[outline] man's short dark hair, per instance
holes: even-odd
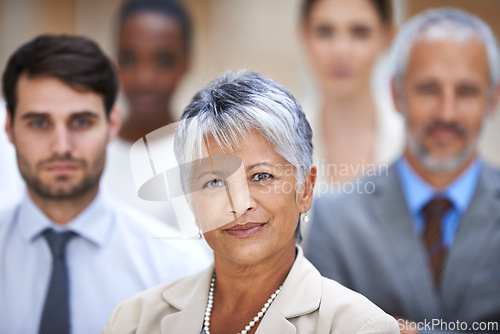
[[[12,120],[17,106],[17,85],[20,77],[26,74],[28,78],[45,77],[55,77],[78,91],[90,91],[96,93],[102,97],[107,117],[114,104],[119,86],[115,66],[101,50],[96,43],[84,37],[60,35],[41,35],[20,47],[9,59],[3,75],[3,91]]]
[[[190,51],[191,48],[193,31],[192,22],[189,12],[184,4],[176,0],[128,0],[120,10],[119,17],[120,27],[130,17],[143,12],[154,12],[176,20],[181,28],[184,45],[185,50]]]

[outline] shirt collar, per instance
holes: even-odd
[[[458,177],[446,190],[446,196],[451,199],[456,209],[461,213],[465,212],[468,207],[476,188],[478,182],[482,164],[482,162],[478,159],[473,162],[469,168]]]
[[[50,228],[57,230],[69,230],[75,232],[81,237],[99,246],[103,246],[108,238],[111,236],[112,229],[115,223],[112,212],[109,209],[106,198],[102,191],[99,191],[97,195],[94,199],[83,211],[67,224],[63,226],[56,224],[50,220],[32,200],[28,194],[26,193],[20,207],[17,219],[17,224],[24,238],[28,242],[33,242],[45,229]]]
[[[478,158],[451,184],[445,189],[435,189],[420,177],[409,164],[404,156],[397,161],[396,165],[407,204],[410,212],[418,214],[426,203],[439,193],[445,196],[453,203],[454,207],[459,213],[463,213],[467,208],[474,193],[480,173],[482,163]]]

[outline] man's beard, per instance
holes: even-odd
[[[84,171],[88,171],[82,180],[77,184],[70,187],[64,186],[55,188],[52,184],[47,184],[41,181],[36,175],[27,161],[22,155],[18,154],[18,159],[19,169],[22,176],[26,183],[27,187],[40,197],[46,200],[59,201],[74,200],[82,197],[97,187],[104,168],[105,154],[105,150],[95,161],[93,165],[89,169],[86,161],[74,158],[69,155],[62,157],[53,157],[37,164],[36,170],[39,170],[45,163],[57,161],[63,162],[67,161],[78,164]],[[59,176],[52,183],[64,181],[69,177],[65,176]]]
[[[443,161],[435,158],[429,150],[424,145],[408,132],[407,139],[409,151],[413,154],[427,171],[438,173],[446,173],[453,172],[461,168],[466,162],[475,152],[476,146],[476,142],[474,141],[470,143],[459,152],[453,156]],[[445,128],[448,130],[454,131],[460,137],[464,138],[468,137],[467,130],[457,123],[444,123],[439,121],[435,121],[426,127],[423,132],[424,135],[432,132],[437,128]]]

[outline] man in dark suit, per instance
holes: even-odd
[[[498,98],[499,60],[497,42],[489,27],[477,17],[454,9],[439,9],[425,12],[410,20],[402,29],[394,45],[393,53],[396,69],[393,81],[393,93],[396,106],[406,119],[407,140],[404,154],[384,174],[364,179],[364,186],[349,194],[322,196],[313,205],[312,223],[307,242],[306,255],[321,273],[363,294],[391,314],[400,318],[401,332],[419,332],[452,330],[490,332],[498,332],[500,314],[500,172],[484,163],[477,153],[477,141],[485,121],[495,108]]]

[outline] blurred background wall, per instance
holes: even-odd
[[[214,77],[229,69],[247,68],[265,73],[284,85],[301,101],[307,101],[314,89],[314,83],[308,69],[302,50],[298,27],[300,0],[183,0],[191,12],[195,25],[195,42],[191,70],[178,92],[174,107],[179,115],[194,93]],[[2,71],[10,54],[23,43],[41,33],[61,33],[85,35],[97,41],[111,57],[115,59],[114,36],[115,14],[123,0],[0,0],[0,66]],[[496,17],[500,11],[500,0],[393,0],[396,23],[401,23],[408,17],[423,10],[434,7],[452,6],[464,9],[479,16],[491,25],[497,36],[500,37],[500,22]],[[493,119],[487,126],[481,144],[481,149],[488,160],[500,166],[500,118],[498,110]]]

